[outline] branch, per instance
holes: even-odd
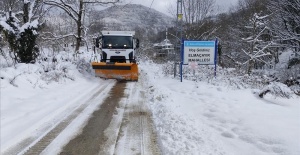
[[[68,8],[71,6],[67,6],[63,5],[62,4],[55,1],[45,1],[44,4],[58,7],[65,11],[74,21],[75,21],[79,20],[75,17],[79,14],[71,7],[72,8]],[[75,14],[75,15],[73,14],[74,12]]]
[[[69,34],[65,35],[57,36],[50,32],[47,32],[42,34],[49,35],[53,36],[51,37],[47,37],[49,38],[42,37],[42,39],[47,40],[56,40],[66,38],[72,36],[76,38],[78,36],[74,34]]]
[[[99,3],[105,5],[110,4],[114,4],[119,2],[121,0],[114,0],[112,1],[104,2],[101,0],[102,1],[96,0],[85,0],[82,2],[86,4],[90,4]]]
[[[241,64],[233,58],[226,54],[224,55],[222,55],[228,58],[229,59],[235,63],[233,64],[239,65],[237,64]]]
[[[62,2],[63,6],[67,7],[68,8],[74,13],[78,16],[79,14],[73,7],[66,3],[62,0],[59,0]]]
[[[261,57],[266,56],[271,56],[271,54],[269,53],[265,54],[263,54],[253,58],[254,59],[258,61],[262,62],[266,64],[270,64],[265,61],[261,59]]]

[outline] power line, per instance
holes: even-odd
[[[154,1],[155,0],[152,0],[152,2],[150,6],[150,8],[151,8]]]

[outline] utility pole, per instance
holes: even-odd
[[[183,3],[182,1],[184,0],[177,0],[177,15],[176,26],[177,30],[176,33],[176,37],[178,38],[180,38],[179,53],[178,51],[180,63],[178,64],[181,66],[182,60],[181,61],[182,57],[182,48],[181,50],[182,46],[182,42],[183,38],[182,40],[183,23],[183,12],[182,7]],[[175,59],[174,68],[174,77],[175,77],[177,72],[176,69],[177,64],[176,60],[177,56]],[[176,42],[176,44],[176,50],[178,47]],[[180,72],[182,68],[182,67],[180,67]],[[179,37],[178,37],[178,33],[179,33]]]
[[[178,32],[180,33],[180,37],[178,37],[182,39],[182,34],[183,20],[183,12],[182,7],[183,9],[182,5],[183,3],[182,1],[184,0],[178,0],[177,3],[177,24]]]

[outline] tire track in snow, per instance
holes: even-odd
[[[75,139],[70,140],[68,144],[64,146],[63,150],[58,154],[63,155],[97,155],[101,151],[108,151],[104,144],[110,143],[109,139],[115,135],[109,134],[105,134],[105,131],[112,122],[115,113],[119,103],[124,96],[124,91],[126,83],[122,82],[118,82],[110,91],[108,96],[101,100],[104,100],[99,109],[95,110],[80,134],[76,135]],[[100,155],[107,154],[108,153],[104,153]]]
[[[51,128],[43,133],[41,133],[38,135],[34,137],[29,137],[25,139],[11,148],[4,152],[3,155],[20,154],[28,155],[39,154],[64,130],[68,125],[88,107],[92,100],[94,100],[97,96],[101,96],[102,95],[109,90],[105,90],[111,88],[110,84],[111,85],[115,84],[107,82],[99,88],[100,87],[97,87],[89,92],[89,93],[94,92],[92,96],[86,101],[78,107],[71,113]]]
[[[128,87],[131,89],[128,92],[129,97],[127,99],[123,117],[122,123],[120,127],[116,145],[115,144],[115,148],[114,155],[125,154],[139,154],[144,155],[161,154],[160,149],[157,143],[157,136],[154,129],[152,118],[152,114],[146,104],[145,95],[145,91],[143,91],[143,84],[141,79],[141,82],[133,83],[128,83]]]

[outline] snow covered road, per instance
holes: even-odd
[[[127,88],[127,93],[128,97],[125,101],[125,108],[120,129],[118,133],[118,138],[113,154],[119,155],[124,154],[137,154],[146,155],[161,154],[161,152],[157,140],[157,136],[153,122],[152,117],[152,113],[148,106],[148,101],[146,97],[146,88],[143,84],[145,79],[141,79],[136,83],[128,83]]]
[[[73,139],[65,146],[64,146],[60,155],[73,155],[78,154],[91,155],[100,154],[98,155],[107,154],[139,154],[143,155],[160,154],[156,140],[157,136],[155,134],[150,111],[145,106],[143,94],[140,83],[136,82],[117,82],[110,92],[108,97],[104,100],[99,109],[93,112],[92,116],[82,130],[82,132]],[[46,154],[54,154],[51,151]],[[48,148],[49,151],[54,149]]]
[[[152,118],[152,114],[147,104],[143,79],[138,82],[118,82],[114,80],[91,79],[89,80],[83,78],[76,81],[66,81],[62,84],[56,86],[36,90],[31,90],[33,95],[17,95],[21,99],[16,101],[15,96],[4,95],[3,101],[11,101],[6,104],[2,104],[1,115],[1,154],[5,155],[20,154],[32,155],[33,154],[43,154],[47,155],[58,154],[83,154],[87,155],[102,154],[160,154],[160,150],[157,142],[157,138]],[[12,104],[16,104],[16,106],[8,106]],[[7,85],[8,89],[11,86]],[[28,110],[21,110],[26,108]]]

